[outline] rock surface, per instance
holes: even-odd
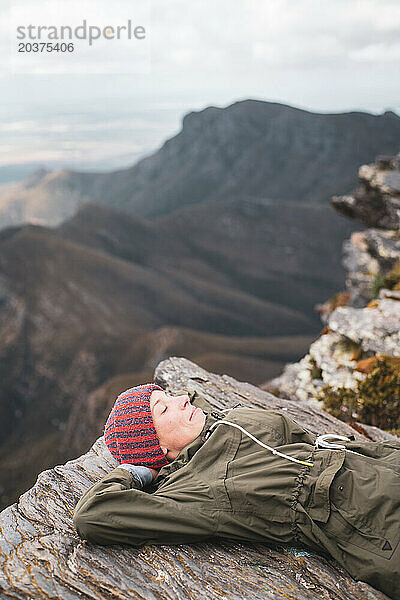
[[[332,204],[337,211],[357,220],[367,227],[377,227],[383,229],[400,229],[400,153],[393,157],[378,157],[375,164],[361,166],[359,170],[360,187],[351,195],[337,196],[332,197]]]
[[[103,438],[99,438],[87,454],[40,474],[34,487],[23,494],[18,502],[0,512],[0,597],[25,600],[62,598],[66,600],[91,599],[175,599],[235,599],[274,600],[292,598],[299,600],[361,600],[382,600],[388,597],[364,583],[354,581],[343,568],[330,558],[303,549],[257,544],[221,542],[174,546],[152,546],[137,550],[125,545],[104,547],[82,542],[73,529],[72,516],[75,504],[86,489],[117,465],[104,444]],[[362,437],[347,425],[302,401],[294,402],[277,398],[247,383],[239,382],[228,376],[214,375],[183,358],[170,358],[157,366],[154,381],[174,392],[182,388],[199,390],[217,407],[231,406],[239,401],[253,407],[272,407],[283,411],[314,432],[334,432]]]

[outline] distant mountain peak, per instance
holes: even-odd
[[[383,116],[397,118],[395,119],[400,119],[400,116],[398,114],[391,110],[386,110],[383,114]]]
[[[23,186],[27,189],[31,188],[38,184],[50,171],[43,167],[40,167],[32,172],[30,175],[23,180]]]
[[[360,165],[372,162],[379,153],[391,155],[398,151],[400,136],[400,119],[392,110],[376,116],[367,112],[317,113],[281,103],[246,98],[224,107],[209,106],[199,111],[192,111],[184,117],[180,132],[166,141],[160,148],[131,167],[103,173],[80,172],[67,169],[51,172],[39,170],[23,183],[0,191],[0,227],[19,223],[32,218],[47,219],[48,225],[56,225],[72,215],[82,203],[89,201],[109,206],[140,218],[154,218],[194,204],[236,197],[268,198],[273,202],[318,203],[329,202],[332,195],[349,193],[357,183],[355,173]]]

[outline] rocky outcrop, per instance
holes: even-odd
[[[350,217],[369,227],[366,231],[353,233],[349,241],[344,244],[343,264],[347,271],[347,287],[351,295],[350,304],[357,307],[362,307],[375,296],[379,287],[394,286],[400,279],[400,153],[394,157],[379,157],[373,165],[364,165],[359,169],[360,187],[351,196],[333,196],[331,205],[340,213]]]
[[[374,368],[385,362],[396,368],[391,374],[397,374],[399,362],[390,359],[400,357],[400,154],[394,157],[379,157],[375,164],[362,166],[359,172],[361,186],[352,196],[334,197],[332,203],[338,211],[373,227],[362,232],[355,232],[344,245],[343,263],[347,271],[347,291],[338,294],[318,309],[326,326],[321,336],[311,345],[308,353],[300,362],[286,366],[283,374],[261,387],[292,399],[306,400],[315,405],[323,400],[323,390],[355,390],[358,394]],[[400,396],[394,387],[394,395],[397,399],[397,417],[393,415],[394,421],[400,422]],[[393,396],[387,388],[392,402]],[[380,376],[376,370],[373,376]]]
[[[274,379],[263,387],[291,399],[315,401],[323,386],[355,388],[357,382],[365,379],[367,375],[357,369],[360,361],[379,355],[396,357],[400,356],[400,293],[383,289],[372,305],[366,308],[340,307],[332,312],[327,321],[327,331],[312,344],[306,356],[301,361],[286,366],[282,375]]]
[[[19,501],[0,513],[0,597],[27,600],[46,598],[75,600],[104,598],[121,600],[136,599],[237,599],[273,600],[290,597],[299,600],[358,600],[363,597],[372,600],[383,600],[388,597],[364,583],[355,581],[333,559],[304,549],[283,547],[278,545],[233,543],[228,541],[176,546],[153,546],[135,549],[126,545],[105,547],[82,542],[73,528],[72,517],[75,504],[86,489],[117,465],[100,437],[87,454],[40,474],[34,487],[20,496]],[[344,435],[355,434],[356,438],[362,436],[342,422],[303,401],[293,402],[278,398],[248,383],[239,382],[228,376],[214,375],[183,358],[171,358],[158,365],[155,374],[155,381],[170,391],[198,389],[216,407],[232,406],[239,402],[256,407],[268,407],[280,410],[316,433],[336,432]]]
[[[360,187],[351,195],[339,196],[334,196],[331,201],[335,209],[346,216],[357,220],[367,227],[375,227],[382,229],[396,230],[400,228],[400,153],[395,156],[379,156],[374,164],[361,166],[359,170]]]

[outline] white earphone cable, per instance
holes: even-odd
[[[250,438],[259,445],[264,448],[272,452],[273,454],[278,455],[291,461],[294,462],[309,466],[314,466],[314,463],[309,462],[300,460],[285,454],[278,451],[274,448],[267,445],[262,442],[242,427],[239,425],[222,419],[222,420],[217,421],[210,426],[209,431],[210,431],[215,427],[221,424],[225,424],[233,427],[239,430]]]

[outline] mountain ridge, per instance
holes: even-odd
[[[141,217],[154,218],[186,205],[235,196],[267,197],[276,202],[283,200],[321,202],[328,201],[332,195],[349,192],[356,183],[354,173],[359,164],[373,161],[378,153],[391,154],[398,150],[400,135],[400,117],[391,111],[378,115],[360,111],[340,113],[317,113],[283,104],[248,99],[235,102],[226,107],[207,107],[199,111],[192,111],[183,117],[181,130],[162,144],[159,149],[143,158],[130,167],[101,173],[68,170],[36,172],[24,182],[0,187],[0,227],[37,219],[48,225],[57,225],[74,213],[81,204],[88,201],[100,203]]]

